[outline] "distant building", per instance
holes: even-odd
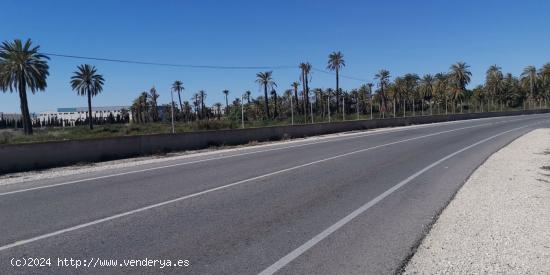
[[[0,112],[0,120],[17,120],[21,119],[21,114],[13,113],[8,113]]]
[[[56,121],[60,122],[64,126],[74,126],[78,122],[82,122],[86,121],[88,114],[88,107],[73,107],[69,108],[58,108],[57,111],[49,111],[38,114],[37,120],[42,124],[46,124],[52,121]],[[126,114],[131,121],[132,117],[130,110],[129,112],[130,107],[126,106],[108,106],[106,107],[92,107],[92,117],[96,120],[107,120],[113,118],[117,120],[122,118]]]
[[[22,126],[22,115],[18,113],[8,113],[0,112],[0,129],[11,128],[21,128]],[[37,117],[35,113],[30,113],[31,119],[31,121],[36,122]]]
[[[22,117],[22,115],[18,113],[8,113],[0,112],[0,121],[7,120],[20,120]],[[31,119],[36,119],[37,117],[38,116],[34,113],[30,113]]]

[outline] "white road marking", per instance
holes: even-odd
[[[453,121],[429,124],[430,125],[414,125],[397,127],[405,129],[393,129],[389,128],[371,129],[377,132],[372,132],[368,130],[364,132],[353,133],[340,133],[330,134],[327,136],[320,136],[316,138],[321,140],[319,141],[307,142],[307,140],[292,140],[287,143],[301,143],[303,144],[292,145],[256,151],[223,156],[224,152],[208,152],[208,153],[221,155],[222,156],[195,161],[178,163],[174,164],[132,171],[82,179],[58,184],[48,185],[52,187],[56,186],[82,182],[87,181],[136,173],[159,169],[198,163],[247,155],[281,150],[319,144],[365,137],[399,132],[438,126],[462,122],[466,122],[466,120],[460,121]],[[226,151],[233,151],[239,149],[259,149],[263,147],[271,147],[281,145],[281,143],[278,144],[275,143],[271,144],[259,145],[255,147],[230,149]],[[1,186],[25,183],[28,182],[15,182],[13,183],[0,183]],[[32,188],[24,190],[30,190],[41,189],[43,188]],[[183,157],[196,157],[191,154]],[[493,117],[490,119],[499,118],[501,117]],[[166,162],[172,161],[169,158]],[[0,196],[4,194],[0,192]]]
[[[424,127],[411,128],[372,133],[358,134],[351,137],[335,138],[328,140],[319,141],[302,144],[288,146],[269,149],[250,152],[218,157],[210,158],[199,160],[174,164],[155,167],[112,174],[101,176],[82,179],[59,183],[11,191],[0,193],[0,196],[2,196],[14,194],[31,191],[56,187],[78,183],[114,177],[162,169],[199,163],[215,160],[225,159],[235,157],[247,155],[267,152],[307,146],[312,145],[331,142],[365,137],[384,134],[400,132],[421,128],[428,128],[428,126],[441,126],[441,124],[437,125],[431,124]],[[499,121],[491,123],[485,123],[473,126],[471,127],[478,127],[487,125],[533,119],[533,116],[528,118],[524,118],[512,120]],[[449,124],[457,122],[464,122],[469,120],[465,120],[463,121],[458,121],[444,122]],[[460,129],[470,128],[469,126],[464,128],[457,128]],[[490,120],[494,118],[486,118]],[[418,126],[424,126],[423,124]]]
[[[461,153],[478,145],[510,132],[525,128],[537,124],[542,123],[540,122],[535,123],[505,131],[474,143],[444,157],[434,162],[405,179],[363,205],[349,214],[326,229],[294,250],[289,253],[267,268],[258,274],[263,275],[268,275],[273,274],[294,260],[317,244],[367,210],[378,203],[391,194],[425,172],[447,160]]]
[[[67,228],[53,232],[28,239],[17,241],[13,243],[1,246],[0,247],[0,252],[11,248],[23,245],[76,230],[134,214],[155,208],[196,197],[235,186],[245,183],[279,174],[298,169],[320,163],[352,155],[363,152],[410,141],[457,131],[472,128],[483,126],[481,125],[470,126],[433,133],[417,137],[405,139],[362,149],[334,156],[284,169],[258,176],[239,181],[225,185],[195,193],[140,208],[99,219],[86,223]]]

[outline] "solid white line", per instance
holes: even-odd
[[[525,128],[532,125],[537,124],[542,122],[539,122],[505,131],[474,143],[444,157],[434,162],[405,179],[363,205],[349,214],[303,244],[283,257],[260,273],[260,275],[266,275],[273,274],[288,264],[320,242],[355,218],[369,209],[397,190],[425,172],[445,161],[461,153],[478,145],[510,132]]]
[[[336,137],[329,140],[325,140],[295,145],[288,146],[269,149],[250,152],[231,155],[211,158],[193,161],[161,166],[130,171],[82,179],[58,183],[23,189],[0,193],[0,196],[2,196],[14,194],[31,191],[56,187],[78,183],[114,177],[163,169],[168,168],[193,164],[216,160],[224,159],[248,155],[281,150],[325,143],[334,142],[365,137],[412,130],[417,129],[427,128],[428,124],[426,127],[422,127],[402,129],[391,131],[386,131],[380,132],[359,134],[349,137],[344,137],[340,138]],[[494,122],[494,124],[510,122],[521,120],[534,119],[531,117],[529,118],[523,118],[515,120],[510,120]],[[476,127],[488,125],[492,123],[484,123],[482,124],[476,125]],[[443,122],[446,123],[452,123],[457,121]],[[16,182],[11,184],[17,184]],[[458,121],[459,122],[465,122],[463,121]]]
[[[185,200],[228,188],[245,183],[279,174],[298,169],[320,163],[351,155],[392,145],[443,134],[457,131],[465,129],[478,127],[482,125],[475,125],[471,126],[438,132],[421,136],[397,141],[375,146],[338,155],[307,163],[258,176],[239,181],[229,184],[206,190],[159,203],[150,205],[126,212],[121,213],[82,224],[39,236],[24,240],[17,241],[0,247],[0,251],[6,250],[15,247],[30,243],[47,238],[55,236],[87,227],[130,215],[166,205]]]
[[[248,155],[281,150],[325,143],[334,142],[365,137],[413,130],[433,127],[450,124],[471,122],[473,120],[461,120],[457,121],[453,121],[429,124],[430,125],[415,125],[402,129],[382,131],[373,133],[369,132],[352,134],[354,136],[340,137],[327,137],[326,140],[318,141],[302,144],[286,146],[263,150],[217,157],[194,161],[173,164],[125,172],[112,174],[101,176],[82,179],[59,183],[41,186],[23,189],[5,192],[0,194],[2,196],[14,194],[31,191],[56,187],[78,183],[114,177],[150,171],[204,162]],[[534,118],[532,117],[518,119],[501,121],[489,123],[480,124],[480,126],[518,121],[532,119]],[[475,121],[484,120],[497,119],[503,117],[490,117],[488,118],[474,119]],[[16,183],[0,184],[0,187],[15,184],[21,184],[27,182],[14,182]]]

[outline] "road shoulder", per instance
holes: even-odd
[[[405,269],[404,274],[474,274],[483,273],[542,274],[550,273],[550,239],[547,232],[550,227],[550,129],[537,129],[516,140],[493,155],[474,172],[440,216],[411,259]]]
[[[372,129],[338,133],[286,140],[263,142],[251,142],[245,145],[212,147],[207,149],[176,152],[164,154],[122,159],[102,162],[86,163],[47,169],[23,172],[5,174],[0,176],[0,186],[43,180],[67,176],[82,175],[109,170],[114,170],[168,162],[173,161],[179,161],[219,155],[236,154],[247,151],[256,150],[307,143],[312,143],[338,139],[343,138],[350,138],[354,136],[361,136],[366,134],[389,133],[408,130],[434,127],[453,124],[459,124],[474,121],[481,121],[498,119],[503,117],[491,117],[487,118],[453,121],[436,123]]]

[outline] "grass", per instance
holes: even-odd
[[[93,130],[89,130],[88,126],[45,128],[34,128],[34,134],[30,136],[25,136],[20,129],[8,129],[0,130],[0,144],[9,144],[39,142],[64,140],[87,139],[126,136],[143,135],[171,133],[171,125],[166,123],[157,123],[137,124],[132,123],[128,124],[115,124],[95,125]],[[176,132],[180,133],[201,130],[227,129],[236,128],[230,123],[219,121],[214,122],[210,121],[209,122],[191,123],[176,123]]]
[[[6,129],[0,130],[0,144],[14,144],[53,141],[87,139],[113,137],[171,133],[171,123],[158,123],[136,124],[135,123],[125,124],[117,124],[95,125],[93,130],[89,130],[87,126],[83,126],[60,128],[34,128],[34,134],[31,136],[25,136],[20,129]],[[184,122],[176,122],[175,127],[176,133],[180,133],[203,130],[210,130],[233,129],[241,128],[241,121],[221,120],[199,121],[186,123]],[[286,119],[250,121],[245,121],[245,127],[248,128],[291,125],[291,118]],[[355,114],[346,114],[346,121],[361,119],[370,119],[370,114],[361,114],[358,116]],[[340,112],[339,114],[331,114],[331,121],[334,122],[342,121],[342,116]],[[324,122],[328,122],[328,117],[317,116],[313,118],[315,123]],[[303,124],[305,120],[303,116],[295,115],[294,120],[295,124]],[[381,118],[379,113],[373,113],[373,119]],[[386,118],[392,118],[394,113],[386,113]],[[412,112],[407,112],[407,116],[412,116]],[[307,123],[311,123],[311,118],[307,118]],[[395,115],[402,118],[402,113]],[[424,115],[429,115],[429,112],[424,112]],[[417,117],[422,113],[416,112]]]
[[[114,137],[143,135],[160,134],[167,134],[171,133],[171,124],[158,122],[157,123],[135,124],[137,123],[94,125],[94,130],[89,130],[88,126],[45,128],[33,128],[34,134],[30,136],[24,135],[21,129],[4,129],[0,130],[0,144],[13,144],[53,141],[88,139]],[[240,122],[224,120],[209,120],[211,121],[181,122],[175,123],[175,132],[178,133],[206,130],[236,129],[242,127]],[[287,125],[291,124],[284,120],[268,121],[262,121],[246,122],[245,127],[248,128]]]

